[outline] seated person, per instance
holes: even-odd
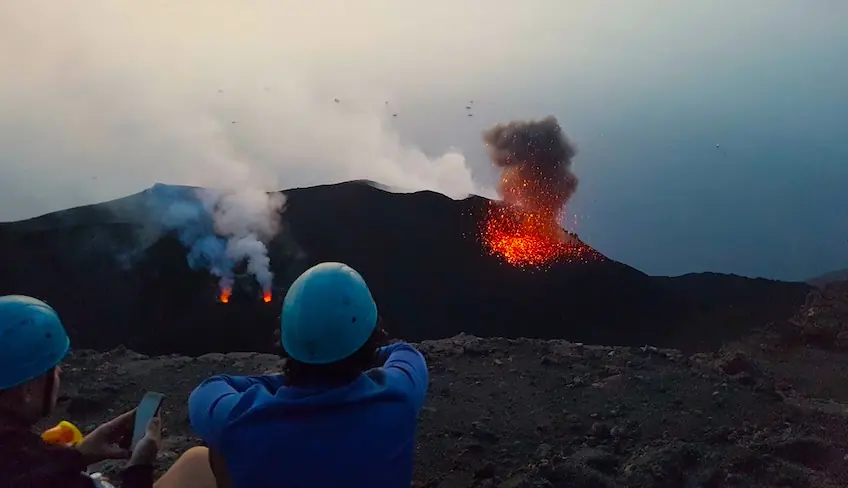
[[[409,487],[412,480],[417,418],[425,400],[429,379],[425,358],[411,345],[400,342],[385,346],[385,333],[379,324],[377,307],[363,278],[353,269],[341,263],[322,263],[304,272],[290,287],[282,307],[280,337],[287,359],[283,374],[239,377],[222,375],[209,378],[196,388],[189,398],[189,417],[194,430],[212,450],[213,468],[233,488],[274,487]]]
[[[190,488],[216,488],[206,448],[190,449],[157,483],[153,482],[153,467],[161,442],[161,427],[159,418],[150,422],[146,435],[131,454],[125,447],[131,437],[134,424],[134,411],[128,412],[98,427],[73,447],[47,444],[32,429],[36,423],[49,415],[56,406],[60,383],[60,365],[70,348],[70,341],[57,313],[47,303],[30,297],[14,295],[0,297],[0,488],[84,488],[109,487],[116,483],[88,475],[86,471],[89,465],[108,459],[130,459],[118,480],[123,488],[177,487]]]

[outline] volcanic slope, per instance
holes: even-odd
[[[848,269],[842,269],[834,271],[816,277],[811,279],[807,280],[808,283],[817,287],[823,287],[831,283],[843,281],[848,281]]]
[[[557,264],[542,272],[516,268],[484,252],[479,240],[480,224],[492,202],[476,196],[457,201],[433,192],[393,194],[367,181],[286,190],[287,207],[282,216],[284,230],[269,245],[275,279],[274,302],[264,305],[253,291],[237,292],[229,304],[217,303],[216,280],[207,273],[189,269],[185,250],[174,235],[164,234],[150,203],[164,189],[170,193],[191,192],[191,188],[160,185],[123,199],[58,212],[25,221],[0,224],[0,293],[22,293],[45,298],[62,312],[76,345],[103,350],[120,344],[150,354],[173,353],[195,355],[207,352],[269,351],[263,339],[275,326],[281,299],[289,283],[308,266],[327,259],[345,262],[359,270],[369,282],[388,326],[400,337],[410,340],[444,338],[464,332],[480,336],[562,338],[589,343],[635,345],[648,343],[687,348],[703,348],[767,323],[786,320],[803,301],[810,285],[719,275],[689,275],[671,278],[653,277],[611,259]],[[713,327],[715,323],[723,324],[719,335]]]

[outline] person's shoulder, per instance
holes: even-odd
[[[386,384],[386,370],[382,367],[376,367],[366,371],[366,372],[363,374],[375,384],[379,386],[382,386]]]
[[[422,359],[416,366],[406,361],[387,362],[383,367],[371,369],[365,374],[384,392],[390,395],[417,405],[422,401],[421,397],[426,393],[429,381],[429,376],[426,365]]]

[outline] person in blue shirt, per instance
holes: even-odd
[[[281,314],[280,343],[288,357],[282,374],[258,376],[214,376],[201,383],[189,397],[190,424],[210,449],[210,461],[220,484],[240,488],[271,487],[367,487],[408,488],[412,480],[417,419],[427,394],[429,376],[424,356],[409,344],[400,342],[384,346],[386,335],[380,325],[377,307],[363,276],[343,263],[326,262],[310,268],[295,280],[285,296]]]

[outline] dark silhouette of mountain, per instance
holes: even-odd
[[[263,304],[251,282],[239,283],[230,304],[217,303],[216,280],[206,272],[189,269],[185,250],[176,237],[163,231],[147,203],[154,188],[119,200],[66,210],[24,221],[0,224],[0,294],[19,293],[45,298],[61,312],[77,347],[107,349],[120,344],[147,353],[199,354],[211,351],[273,351],[271,333],[277,325],[280,302],[290,281],[309,266],[325,260],[343,261],[361,272],[369,282],[390,333],[413,341],[454,336],[461,332],[482,336],[561,338],[589,343],[624,345],[650,344],[694,349],[706,347],[776,321],[787,320],[803,302],[811,286],[711,273],[657,278],[610,259],[587,263],[558,263],[546,271],[531,272],[515,268],[483,252],[478,239],[479,223],[491,202],[478,196],[455,201],[435,192],[392,193],[364,181],[286,190],[287,206],[282,216],[284,231],[268,245],[275,277],[274,301]]]
[[[807,280],[809,284],[820,288],[834,282],[848,281],[848,269],[841,269],[824,274]]]

